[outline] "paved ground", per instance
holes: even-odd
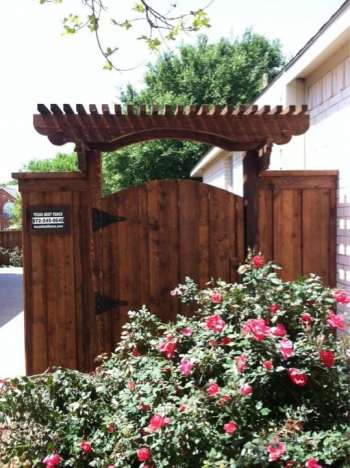
[[[25,374],[24,334],[23,299],[22,281],[23,277],[21,268],[11,268],[0,268],[0,378],[12,377]]]

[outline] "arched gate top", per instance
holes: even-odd
[[[148,111],[144,105],[136,109],[132,106],[127,106],[126,113],[122,112],[120,105],[115,105],[113,109],[103,104],[100,112],[95,105],[89,105],[89,112],[80,104],[76,104],[76,112],[69,104],[64,104],[62,109],[56,104],[52,104],[49,108],[42,104],[38,104],[39,114],[34,114],[34,127],[41,134],[47,136],[53,144],[60,145],[70,142],[83,145],[92,150],[111,151],[130,144],[155,139],[169,139],[192,140],[217,146],[230,151],[242,151],[257,150],[268,144],[284,144],[289,142],[292,136],[304,134],[309,126],[309,117],[306,106],[290,106],[284,109],[280,105],[272,109],[268,106],[224,106],[177,106],[175,110],[169,105],[160,111],[154,106]]]

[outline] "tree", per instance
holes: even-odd
[[[221,39],[218,43],[210,44],[207,37],[201,35],[196,45],[182,45],[177,53],[165,53],[153,64],[149,65],[145,78],[145,87],[138,93],[132,85],[128,85],[122,94],[121,99],[124,104],[147,105],[155,104],[159,106],[166,104],[178,105],[203,104],[233,104],[250,103],[256,98],[266,82],[272,80],[284,64],[280,43],[276,41],[269,41],[265,37],[248,30],[242,37],[235,40]],[[191,169],[200,158],[208,147],[200,144],[170,140],[160,140],[127,147],[115,152],[104,155],[103,162],[105,191],[110,192],[141,183],[151,179],[178,178],[188,178]]]
[[[77,155],[74,153],[70,154],[58,153],[54,158],[40,159],[33,159],[23,166],[21,170],[23,171],[44,172],[51,172],[74,171],[78,170],[77,161]],[[22,226],[22,204],[20,195],[18,195],[16,199],[15,206],[11,216],[11,220],[10,222],[12,228],[20,229]],[[10,182],[9,185],[17,182]]]
[[[75,171],[78,170],[77,161],[77,155],[74,153],[68,154],[62,153],[58,153],[54,158],[40,159],[33,159],[28,162],[22,169],[24,171],[47,172]]]
[[[119,45],[104,45],[104,39],[108,36],[106,24],[125,31],[136,29],[135,34],[137,39],[146,43],[150,51],[158,51],[162,43],[169,41],[175,41],[181,33],[197,32],[201,29],[210,27],[209,18],[206,10],[213,0],[206,4],[200,0],[201,7],[190,10],[181,8],[181,2],[170,0],[162,2],[162,6],[156,7],[155,1],[147,0],[130,1],[130,7],[127,18],[121,16],[120,9],[120,2],[109,0],[81,0],[82,9],[63,18],[64,34],[74,35],[83,30],[87,29],[95,35],[96,42],[98,49],[105,59],[105,69],[123,71],[127,71],[114,63],[115,55],[120,49]],[[64,0],[39,0],[39,3],[44,4],[50,3],[61,4]],[[193,5],[199,3],[192,0]],[[74,8],[78,9],[75,1]]]
[[[218,43],[210,44],[207,37],[201,35],[196,45],[182,45],[177,53],[171,52],[163,54],[154,64],[150,64],[146,73],[144,88],[138,92],[130,83],[121,94],[122,105],[131,104],[138,105],[142,104],[163,106],[165,104],[177,105],[206,104],[230,104],[234,105],[252,102],[257,96],[266,82],[274,78],[284,63],[281,47],[278,41],[269,41],[265,37],[248,30],[242,37],[235,40],[221,39]],[[117,151],[103,155],[103,193],[109,193],[154,179],[163,179],[188,178],[191,170],[209,146],[187,141],[165,140],[157,140],[129,146]],[[77,170],[76,154],[69,155],[58,153],[54,159],[32,160],[23,169],[31,171],[54,171]]]

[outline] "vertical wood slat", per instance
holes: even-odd
[[[277,263],[284,266],[280,276],[287,281],[300,277],[303,273],[302,268],[302,214],[300,210],[301,206],[300,197],[301,195],[299,190],[275,190],[273,197],[273,220],[274,258]]]
[[[44,237],[24,235],[24,266],[25,306],[25,337],[27,373],[31,374],[45,370],[49,366],[48,357],[48,339],[47,318],[46,281],[46,240]],[[26,208],[32,205],[43,204],[45,194],[41,192],[36,193],[32,193],[27,196],[23,197],[23,229],[24,233],[29,231],[28,221],[26,218]]]
[[[336,283],[336,205],[337,171],[267,171],[260,176],[257,200],[258,211],[257,215],[258,223],[257,235],[259,248],[268,260],[272,260],[281,265],[283,269],[281,273],[282,279],[291,280],[310,273],[315,273],[321,276],[326,284],[334,287]]]

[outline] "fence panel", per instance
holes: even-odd
[[[259,177],[257,202],[258,224],[257,240],[259,248],[269,260],[273,260],[284,268],[281,275],[285,280],[291,280],[310,273],[319,274],[327,285],[335,286],[336,282],[336,194],[338,173],[334,171],[267,171]]]

